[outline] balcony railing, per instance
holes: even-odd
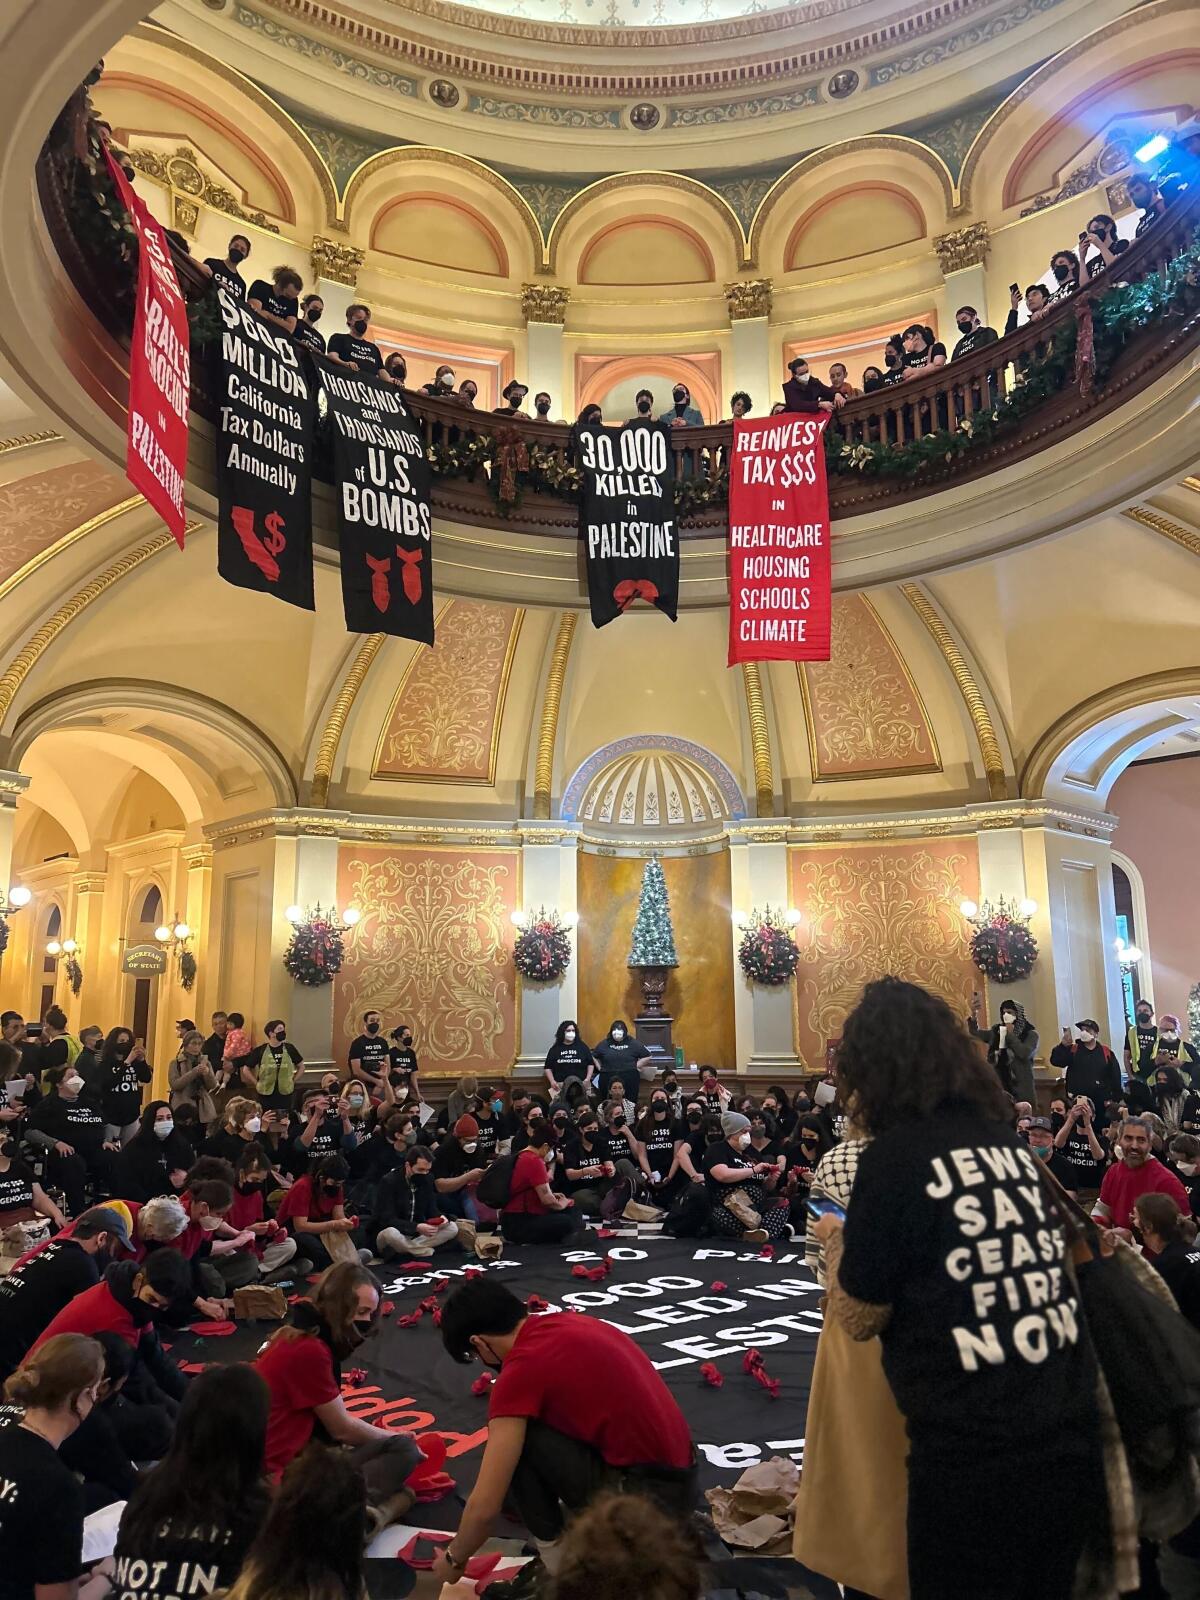
[[[1039,371],[1046,354],[1087,345],[1097,301],[1116,284],[1136,284],[1164,274],[1200,233],[1200,192],[1188,191],[1111,269],[1028,324],[974,354],[845,405],[836,417],[837,440],[847,446],[906,445],[939,428],[962,429],[1012,396]],[[936,493],[950,484],[980,477],[1052,445],[1122,405],[1200,341],[1200,318],[1193,314],[1165,319],[1130,334],[1099,381],[1073,356],[1059,386],[985,442],[929,460],[903,474],[855,470],[848,456],[829,477],[833,519],[852,517]],[[445,519],[564,539],[577,536],[577,511],[570,497],[547,487],[545,479],[572,466],[570,426],[506,418],[413,392],[407,397],[431,454],[444,460],[479,438],[520,455],[520,445],[554,467],[524,481],[517,505],[499,506],[487,462],[434,479],[434,510]],[[65,112],[38,160],[38,190],[50,235],[74,287],[117,341],[128,347],[132,317],[132,271],[116,258],[104,226],[83,225],[93,183],[78,157]],[[720,537],[728,522],[723,485],[733,430],[726,423],[671,431],[677,478],[688,481],[695,504],[683,510],[683,538]],[[215,425],[209,365],[198,352],[193,364],[193,409]],[[176,267],[189,302],[209,293],[209,282],[186,251],[176,250]]]

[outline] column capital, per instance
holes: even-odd
[[[15,806],[19,797],[29,786],[31,780],[29,776],[19,771],[0,770],[0,808],[7,807],[11,808]]]
[[[365,259],[364,251],[347,244],[319,235],[314,235],[310,252],[310,259],[313,276],[319,280],[329,280],[354,289],[357,283],[357,274]]]
[[[550,284],[526,283],[522,285],[521,308],[526,324],[536,323],[564,325],[570,297],[570,289],[564,286]]]
[[[951,231],[934,237],[933,242],[943,274],[959,271],[985,262],[990,249],[990,235],[987,221],[979,221],[957,231]]]
[[[726,284],[724,288],[730,322],[769,317],[772,304],[773,281],[769,278],[734,281]]]

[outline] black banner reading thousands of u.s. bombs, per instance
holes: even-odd
[[[397,388],[316,358],[315,363],[327,398],[334,443],[335,489],[339,513],[341,579],[347,628],[352,632],[383,632],[433,645],[434,629],[431,558],[430,474],[421,437]]]
[[[216,359],[219,409],[217,451],[219,576],[236,586],[272,594],[293,605],[314,610],[311,504],[311,466],[314,432],[314,402],[294,344],[219,285],[216,290],[223,328]]]
[[[585,547],[590,608],[593,624],[600,628],[627,610],[637,599],[645,600],[676,621],[679,585],[679,551],[667,429],[663,425],[632,422],[618,431],[589,423],[575,429],[575,454],[583,475],[580,505],[580,535]]]

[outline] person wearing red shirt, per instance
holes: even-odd
[[[682,1521],[694,1510],[697,1489],[694,1448],[686,1419],[653,1364],[628,1335],[599,1319],[558,1313],[530,1317],[523,1303],[501,1284],[485,1278],[463,1283],[446,1299],[440,1328],[447,1353],[461,1364],[477,1359],[499,1375],[491,1391],[487,1443],[476,1484],[466,1503],[458,1530],[434,1563],[434,1576],[450,1584],[461,1578],[468,1561],[484,1544],[509,1492],[538,1549],[541,1569],[556,1571],[565,1510],[575,1513],[607,1489],[646,1495]]]
[[[517,1155],[510,1183],[509,1199],[502,1209],[501,1232],[506,1239],[517,1244],[558,1243],[584,1227],[580,1216],[573,1211],[574,1200],[556,1193],[551,1189],[546,1161],[553,1139],[553,1131],[549,1122],[539,1118],[530,1122],[527,1133],[528,1145]]]
[[[320,1270],[334,1261],[324,1236],[353,1232],[357,1220],[345,1215],[345,1182],[351,1171],[344,1157],[335,1152],[323,1158],[294,1182],[279,1204],[275,1219],[282,1225],[287,1225],[297,1244],[297,1256],[304,1256]],[[360,1251],[360,1260],[370,1260],[370,1251]]]
[[[326,1270],[309,1299],[296,1303],[291,1325],[277,1331],[253,1364],[270,1391],[264,1466],[269,1477],[277,1483],[289,1463],[303,1451],[316,1434],[320,1439],[354,1447],[356,1463],[364,1468],[374,1531],[404,1514],[415,1500],[404,1481],[426,1467],[426,1453],[412,1435],[377,1427],[350,1414],[341,1395],[341,1361],[353,1353],[377,1328],[380,1294],[378,1282],[366,1268],[348,1261]]]
[[[1151,1129],[1147,1122],[1139,1118],[1128,1118],[1122,1123],[1119,1140],[1122,1159],[1113,1164],[1105,1174],[1092,1214],[1094,1221],[1115,1231],[1127,1240],[1131,1239],[1131,1228],[1134,1204],[1144,1194],[1158,1192],[1170,1195],[1185,1215],[1191,1211],[1187,1190],[1172,1171],[1151,1154]]]

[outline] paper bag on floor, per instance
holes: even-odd
[[[353,1243],[349,1233],[336,1231],[322,1235],[322,1241],[333,1263],[353,1262],[357,1263],[359,1259],[358,1249]]]
[[[790,1553],[792,1510],[799,1479],[798,1469],[793,1463],[782,1458],[772,1458],[746,1470],[732,1487],[707,1491],[706,1495],[718,1534],[731,1547],[756,1550],[765,1555],[781,1555]]]
[[[287,1299],[280,1287],[253,1285],[235,1289],[233,1295],[235,1320],[285,1320],[287,1313]]]

